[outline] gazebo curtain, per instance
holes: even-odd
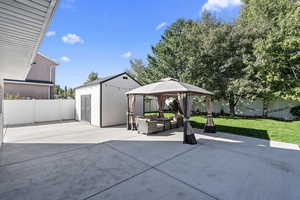
[[[193,129],[189,120],[192,112],[192,96],[186,93],[180,93],[182,94],[178,94],[178,101],[182,111],[183,111],[184,117],[185,130],[184,131],[184,142],[187,143],[191,144],[195,144],[197,143],[196,138],[195,138]]]
[[[163,95],[157,97],[158,101],[159,111],[159,117],[163,118],[164,116],[164,112],[163,114],[165,105],[166,97],[167,96],[161,96]]]
[[[135,121],[134,113],[135,103],[135,95],[129,95],[128,98],[128,129],[130,130],[134,130],[136,128]]]

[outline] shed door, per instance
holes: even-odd
[[[83,121],[87,121],[91,123],[91,95],[81,95],[81,120]]]

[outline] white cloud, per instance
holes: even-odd
[[[74,8],[74,6],[75,0],[63,0],[61,6],[62,4],[62,7],[67,9],[70,8]]]
[[[130,58],[132,56],[132,52],[129,51],[129,52],[124,53],[120,56],[123,58]]]
[[[65,62],[70,62],[72,60],[68,57],[64,56],[63,55],[60,59]]]
[[[242,5],[242,1],[240,0],[208,0],[202,7],[202,11],[206,10],[209,11],[220,11],[222,9],[233,6],[238,6]]]
[[[166,26],[167,26],[167,23],[166,22],[162,22],[162,23],[156,26],[156,29],[157,31],[161,29]]]
[[[56,35],[56,31],[50,31],[46,33],[47,38],[48,37],[55,36]]]
[[[62,37],[62,41],[65,43],[72,44],[80,43],[84,43],[84,42],[78,35],[69,33],[69,34],[66,35]]]

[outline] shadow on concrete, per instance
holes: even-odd
[[[223,132],[235,134],[239,135],[253,137],[268,140],[270,140],[267,130],[257,129],[249,128],[245,128],[229,126],[220,125],[216,124],[216,130],[219,132]],[[200,123],[193,121],[191,123],[194,128],[203,129],[205,124],[204,123]]]
[[[161,132],[153,133],[146,135],[149,137],[166,136],[164,137],[173,136],[177,134],[175,133],[182,132],[182,129],[180,128],[175,128],[177,129],[172,129]],[[143,135],[142,133],[141,135]]]

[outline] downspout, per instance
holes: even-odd
[[[102,97],[103,99],[103,93],[102,95],[103,90],[102,83],[100,83],[100,128],[103,128],[103,121],[102,120],[103,116],[102,112],[103,110],[102,105],[103,107],[103,102]]]
[[[4,94],[4,84],[3,79],[0,75],[0,148],[2,147],[3,139],[4,135],[3,137],[4,120],[4,112],[3,108],[4,108],[3,104]]]

